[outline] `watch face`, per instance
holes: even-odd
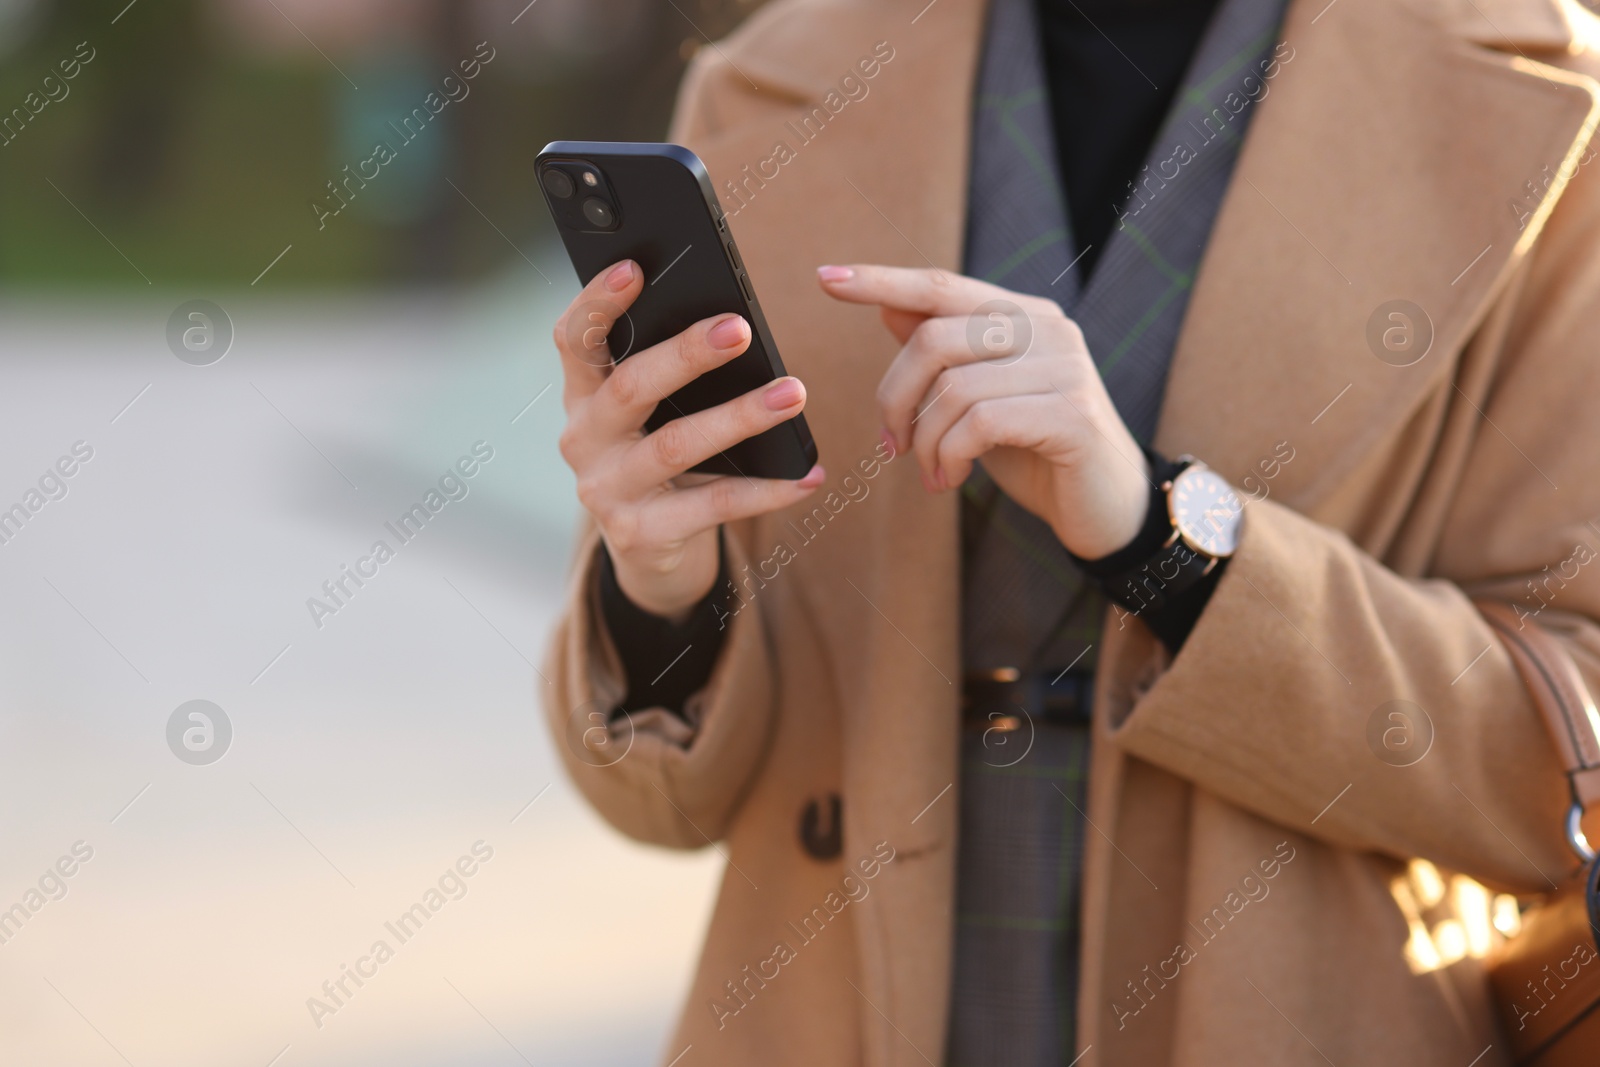
[[[1215,557],[1231,556],[1237,545],[1238,531],[1242,510],[1242,502],[1229,484],[1213,470],[1197,464],[1187,468],[1175,479],[1169,498],[1173,524],[1185,542],[1193,548]]]

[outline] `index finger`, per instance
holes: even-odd
[[[567,399],[592,395],[604,382],[613,363],[610,336],[615,325],[638,296],[643,286],[643,272],[633,260],[625,260],[597,274],[564,311],[554,327],[553,338],[562,363]]]
[[[866,264],[818,267],[819,280],[828,295],[847,302],[874,304],[931,317],[966,315],[983,302],[1002,298],[1015,299],[1016,295],[994,285],[947,271]]]

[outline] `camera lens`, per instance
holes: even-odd
[[[554,197],[560,199],[567,199],[573,194],[575,187],[573,181],[566,173],[553,168],[549,168],[543,171],[542,180],[547,191]]]
[[[585,217],[599,229],[611,229],[615,223],[615,216],[610,206],[603,200],[591,197],[585,200],[582,205],[582,210]]]

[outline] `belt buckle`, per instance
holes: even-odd
[[[1022,685],[1023,675],[1019,668],[1006,666],[989,670],[967,672],[964,678],[963,693],[963,717],[1002,732],[1011,732],[1021,728],[1024,717],[1029,717]],[[1018,714],[1011,714],[1001,708],[1008,704]]]
[[[963,717],[975,724],[982,724],[991,730],[1007,734],[1020,729],[1025,721],[1075,723],[1088,721],[1088,696],[1080,676],[1072,675],[1068,686],[1057,685],[1067,673],[1050,671],[1026,672],[1012,665],[989,670],[969,672],[964,676]],[[1064,701],[1072,705],[1072,710],[1063,716],[1059,703]]]

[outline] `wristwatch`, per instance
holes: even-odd
[[[1218,473],[1187,454],[1155,471],[1159,493],[1152,493],[1151,508],[1164,505],[1170,532],[1155,553],[1126,569],[1101,577],[1101,584],[1111,599],[1135,614],[1162,607],[1211,572],[1220,561],[1232,555],[1237,546],[1243,504],[1234,490]]]

